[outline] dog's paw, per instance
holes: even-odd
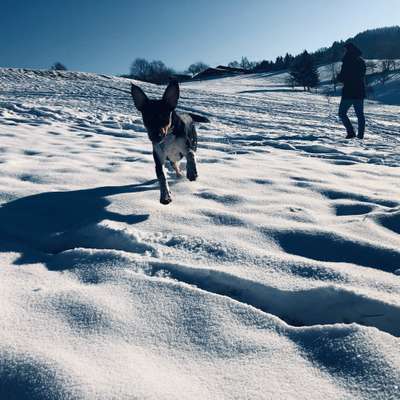
[[[160,199],[160,203],[164,205],[166,205],[172,202],[172,199],[170,193],[166,193],[168,194],[161,195]]]
[[[187,171],[187,177],[189,181],[195,181],[197,179],[198,175],[197,171],[195,169],[191,169]]]

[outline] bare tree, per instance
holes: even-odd
[[[337,88],[337,84],[339,83],[338,79],[338,75],[339,73],[335,62],[332,62],[330,65],[331,82],[333,86],[333,93],[335,96]]]
[[[369,61],[366,61],[367,74],[372,74],[374,73],[377,66],[375,62],[371,60],[367,60]]]
[[[238,61],[233,61],[229,63],[228,62],[228,66],[232,68],[240,68],[240,65]]]
[[[131,76],[133,76],[139,79],[146,80],[149,74],[149,67],[150,63],[145,59],[141,58],[136,58],[133,62],[131,66],[130,72]]]
[[[172,75],[175,73],[173,69],[169,68],[161,61],[157,60],[150,62],[145,59],[141,58],[136,58],[131,66],[130,75],[135,78],[141,80],[159,84],[167,83]]]
[[[169,82],[170,78],[175,74],[175,72],[172,68],[168,68],[162,61],[156,60],[157,61],[152,61],[149,65],[149,76],[150,74],[149,81],[151,82],[159,84],[163,84]]]
[[[241,68],[245,69],[246,70],[247,70],[251,69],[251,65],[252,66],[250,62],[247,58],[248,57],[242,57],[241,60],[240,64],[239,64]]]
[[[209,67],[208,65],[200,61],[190,65],[187,70],[187,72],[192,73],[190,74],[194,75],[203,71]]]
[[[390,77],[390,73],[395,70],[396,66],[395,60],[390,59],[386,59],[381,61],[381,67],[380,78],[380,82],[381,82],[383,86],[389,78]]]

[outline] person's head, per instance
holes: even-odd
[[[357,57],[361,56],[362,52],[361,51],[356,45],[351,42],[346,42],[348,43],[345,43],[344,47],[346,50],[346,54],[351,55]]]

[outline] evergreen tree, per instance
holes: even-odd
[[[295,58],[291,65],[289,72],[292,78],[295,85],[299,86],[303,86],[304,90],[310,91],[311,88],[318,86],[319,82],[319,76],[318,72],[317,67],[312,56],[306,51]]]
[[[344,51],[344,44],[342,41],[340,42],[335,41],[332,46],[330,50],[330,53],[332,54],[328,55],[328,56],[332,62],[336,62],[341,61],[342,57],[343,59]]]
[[[294,58],[291,54],[287,53],[286,54],[283,60],[284,64],[284,68],[287,69],[289,68],[292,63],[294,59]]]
[[[351,41],[362,51],[364,58],[371,59],[395,59],[400,58],[400,26],[393,26],[395,27],[390,27],[368,30],[357,35]]]
[[[282,56],[280,56],[276,58],[275,65],[275,70],[280,70],[285,69],[285,65],[284,60]]]

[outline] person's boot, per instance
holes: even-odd
[[[360,139],[364,139],[364,133],[360,133],[362,132],[358,133],[357,138]]]
[[[356,137],[355,133],[353,132],[348,132],[346,137],[344,138],[349,139]]]

